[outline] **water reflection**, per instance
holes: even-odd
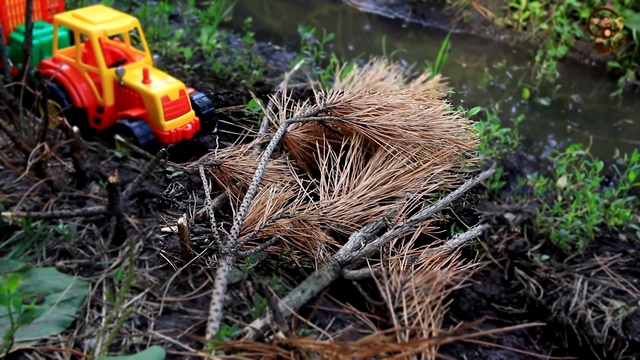
[[[559,70],[562,76],[555,86],[547,86],[537,95],[532,92],[529,101],[522,100],[523,89],[530,80],[531,56],[505,45],[467,35],[451,35],[452,44],[449,61],[442,71],[456,91],[452,101],[468,107],[501,105],[502,119],[505,123],[521,114],[526,116],[520,127],[530,151],[539,156],[551,155],[551,148],[565,146],[572,142],[589,143],[589,136],[594,136],[592,150],[596,156],[611,157],[617,148],[622,152],[630,152],[640,144],[640,122],[636,115],[640,109],[637,95],[629,94],[619,100],[610,98],[609,94],[617,89],[615,82],[604,78],[602,71],[577,64],[559,64]],[[294,0],[244,0],[236,3],[234,20],[226,26],[239,31],[246,16],[252,16],[257,38],[295,49],[299,47],[300,39],[297,29],[299,24],[316,27],[321,37],[323,28],[336,35],[329,49],[341,57],[350,58],[383,54],[382,45],[385,37],[387,54],[395,51],[395,58],[411,63],[423,64],[425,60],[433,61],[446,32],[436,29],[429,29],[361,12],[335,1],[309,0],[302,2]]]

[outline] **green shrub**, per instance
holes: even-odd
[[[625,170],[621,172],[618,167],[614,166],[618,176],[617,184],[613,186],[604,186],[605,174],[603,173],[604,163],[591,155],[588,148],[584,150],[581,144],[570,145],[564,152],[557,151],[551,159],[555,167],[554,176],[546,177],[536,173],[528,177],[529,185],[533,187],[535,193],[543,202],[537,214],[536,224],[540,232],[548,235],[551,241],[567,252],[583,251],[590,242],[595,239],[596,235],[605,229],[618,230],[628,226],[635,227],[638,220],[635,214],[637,203],[636,197],[630,195],[631,188],[640,187],[640,154],[636,149],[631,156],[626,156],[620,161]]]

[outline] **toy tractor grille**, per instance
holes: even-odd
[[[26,4],[25,0],[0,0],[0,21],[2,24],[5,39],[9,39],[10,33],[14,31],[16,27],[25,23]],[[33,11],[32,20],[34,21],[41,20],[47,22],[52,22],[55,14],[64,11],[65,1],[63,0],[33,0]]]
[[[186,92],[183,88],[179,93],[179,97],[174,100],[170,100],[169,96],[166,95],[161,98],[165,121],[170,121],[175,119],[180,116],[185,114],[190,111],[190,101],[186,94]]]

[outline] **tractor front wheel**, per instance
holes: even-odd
[[[196,114],[200,119],[202,126],[208,128],[213,128],[217,125],[216,118],[216,114],[215,107],[213,101],[204,94],[200,92],[196,91],[190,95],[191,104]]]
[[[156,151],[158,146],[156,138],[148,124],[143,119],[124,119],[116,121],[112,128],[114,137],[118,135],[134,145],[146,151],[151,152]]]

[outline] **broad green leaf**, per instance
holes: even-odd
[[[24,263],[18,261],[12,260],[8,260],[2,259],[0,262],[0,276],[6,275],[10,275],[14,273],[24,272],[30,269],[30,266]]]
[[[40,339],[59,334],[68,328],[76,318],[76,314],[84,302],[88,294],[88,282],[60,272],[53,267],[45,268],[29,268],[25,271],[25,267],[17,262],[0,261],[0,281],[5,282],[12,274],[19,274],[20,280],[18,287],[12,296],[24,301],[22,308],[26,312],[20,316],[23,321],[28,319],[29,323],[19,327],[15,333],[14,341],[17,345],[36,344]],[[0,304],[0,339],[10,330],[10,323],[6,306]],[[31,301],[35,304],[32,309],[27,306]],[[8,272],[9,269],[21,271]]]
[[[136,354],[119,356],[101,357],[97,360],[164,360],[166,357],[166,351],[162,347],[158,346],[152,346],[147,349]]]
[[[632,30],[640,31],[640,13],[633,13],[628,15],[622,20],[622,24],[627,28],[634,29]]]

